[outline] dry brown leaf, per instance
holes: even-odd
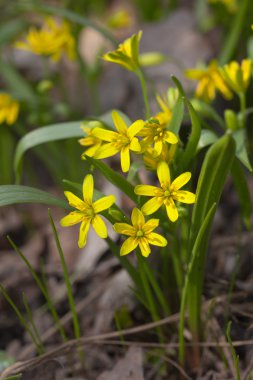
[[[143,367],[143,350],[139,347],[130,347],[127,352],[124,358],[120,359],[111,371],[106,371],[101,374],[98,378],[98,380],[144,380]]]

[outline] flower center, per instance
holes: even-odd
[[[164,196],[167,197],[169,197],[171,194],[169,190],[165,190],[164,192]]]
[[[117,149],[120,149],[130,144],[130,140],[128,136],[127,135],[119,134],[118,134],[117,138],[113,141],[114,145]]]
[[[144,232],[142,230],[138,230],[136,234],[137,237],[143,237],[144,236]]]
[[[84,211],[84,216],[88,218],[92,218],[91,219],[95,217],[95,215],[96,215],[92,206],[93,205],[88,206]]]

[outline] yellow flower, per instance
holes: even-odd
[[[209,0],[209,3],[223,3],[226,8],[227,8],[229,12],[234,13],[238,10],[238,7],[237,0]]]
[[[20,107],[18,102],[13,99],[9,94],[5,93],[0,93],[0,124],[4,123],[5,122],[9,125],[10,125],[14,124],[17,119]]]
[[[121,234],[129,236],[125,241],[122,246],[120,252],[120,256],[126,255],[132,251],[138,246],[140,247],[141,253],[144,257],[148,257],[151,252],[150,245],[154,245],[163,247],[167,245],[167,241],[164,237],[159,234],[152,232],[159,224],[159,219],[151,219],[146,222],[143,214],[138,208],[134,208],[131,217],[132,225],[125,223],[118,223],[114,224],[115,231]]]
[[[165,205],[168,217],[174,223],[178,218],[178,211],[174,201],[178,201],[184,203],[191,204],[195,202],[195,195],[191,192],[183,190],[179,190],[191,179],[191,172],[186,172],[178,176],[171,184],[170,172],[169,168],[166,162],[163,161],[158,164],[157,173],[158,177],[161,187],[159,188],[154,186],[148,185],[137,185],[135,188],[135,193],[139,195],[152,196],[153,198],[148,201],[143,205],[141,210],[144,214],[149,215],[155,212],[163,205]]]
[[[79,144],[83,146],[88,147],[82,154],[82,158],[85,159],[85,155],[92,157],[94,156],[97,150],[102,144],[102,140],[99,138],[93,135],[93,131],[96,126],[97,128],[97,125],[102,125],[101,123],[97,122],[89,122],[88,125],[90,126],[82,125],[81,127],[86,134],[87,136],[78,140]]]
[[[245,92],[248,88],[251,76],[252,68],[252,61],[249,59],[244,59],[241,64],[241,67],[238,62],[234,61],[230,62],[232,63],[227,64],[222,68],[220,70],[221,73],[228,86],[236,93]]]
[[[197,98],[200,98],[207,102],[212,101],[215,97],[217,90],[222,94],[224,98],[229,99],[228,100],[232,98],[232,94],[219,71],[218,63],[214,60],[212,60],[207,67],[198,69],[189,69],[185,71],[185,74],[188,79],[195,80],[199,81],[195,94]]]
[[[33,27],[31,27],[26,37],[26,42],[18,41],[14,46],[17,48],[22,49],[33,52],[35,54],[49,56],[51,57],[53,61],[58,61],[65,52],[69,59],[75,59],[75,41],[73,37],[70,32],[70,28],[69,24],[65,21],[59,24],[52,18],[49,17],[45,19],[43,26],[39,30]]]
[[[102,128],[93,128],[93,136],[100,138],[100,139],[109,142],[99,147],[94,156],[96,159],[101,159],[112,156],[120,152],[121,156],[121,167],[123,172],[127,172],[130,167],[130,150],[136,152],[140,152],[141,148],[140,144],[138,140],[135,136],[144,126],[144,120],[139,120],[135,121],[129,128],[124,121],[116,111],[113,111],[112,114],[113,121],[118,132],[112,131],[107,130]]]
[[[157,95],[156,98],[158,104],[159,104],[161,111],[162,112],[157,113],[154,118],[158,120],[160,124],[163,124],[167,126],[169,123],[170,122],[172,113],[170,107],[169,109],[168,99],[164,96]]]
[[[176,152],[177,146],[177,144],[175,144],[170,146],[164,145],[161,153],[158,157],[154,148],[148,148],[143,154],[143,160],[148,170],[157,170],[158,165],[161,161],[170,162],[173,158]]]
[[[106,23],[110,28],[118,30],[117,29],[125,28],[131,26],[132,22],[132,20],[129,12],[125,9],[120,9],[111,14],[107,21]]]
[[[163,149],[166,147],[167,143],[174,144],[178,144],[178,139],[176,135],[168,130],[166,124],[160,124],[159,119],[153,118],[147,121],[144,126],[138,134],[138,136],[143,137],[143,139],[141,142],[142,151],[144,151],[148,148],[154,146],[154,151],[157,156],[161,154]]]
[[[140,32],[137,34],[133,34],[130,38],[126,39],[123,43],[119,45],[118,49],[115,50],[103,55],[103,59],[110,62],[121,65],[122,66],[126,69],[130,71],[134,71],[138,70],[140,66],[139,61],[139,43],[142,35],[142,31],[138,31]]]
[[[107,238],[107,229],[105,224],[101,217],[97,214],[111,207],[115,201],[115,197],[112,195],[106,196],[94,202],[93,203],[93,198],[94,184],[92,175],[89,174],[85,176],[83,183],[83,201],[71,192],[67,191],[64,193],[68,200],[70,205],[77,209],[61,219],[61,224],[63,227],[67,226],[71,226],[81,222],[78,245],[80,249],[86,245],[87,235],[91,223],[99,237],[103,238]]]

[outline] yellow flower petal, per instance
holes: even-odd
[[[155,196],[159,194],[157,193],[162,191],[160,189],[154,186],[150,185],[137,185],[134,190],[134,192],[138,195],[151,196]]]
[[[103,128],[95,127],[92,132],[94,136],[102,140],[109,142],[114,141],[112,140],[117,139],[118,135],[116,132],[107,130]]]
[[[178,211],[174,202],[173,199],[169,198],[167,202],[166,207],[167,214],[169,218],[172,222],[175,222],[178,218]]]
[[[114,229],[117,233],[129,236],[135,236],[136,231],[134,227],[126,223],[115,223],[113,227]]]
[[[118,153],[119,153],[120,149],[115,147],[116,146],[112,143],[107,143],[98,148],[94,156],[97,159],[101,159],[105,158],[110,157]]]
[[[141,146],[137,138],[135,137],[133,138],[132,139],[130,143],[130,150],[137,152],[140,152],[141,150]]]
[[[141,210],[145,215],[149,215],[155,212],[161,207],[163,203],[163,199],[160,197],[154,197],[148,201],[142,206]]]
[[[66,216],[62,218],[60,222],[63,227],[70,226],[74,225],[82,221],[84,217],[83,213],[82,213],[78,211],[73,211]]]
[[[125,241],[122,245],[121,249],[120,250],[120,256],[122,256],[126,255],[135,249],[138,245],[138,240],[137,238],[129,237],[129,238],[125,240]]]
[[[157,173],[159,181],[161,185],[161,187],[166,187],[170,185],[170,180],[171,182],[170,175],[170,171],[168,166],[166,162],[164,161],[163,161],[158,164]]]
[[[96,215],[92,220],[92,225],[95,231],[100,238],[106,238],[108,236],[107,232],[107,228],[104,222],[100,216]]]
[[[195,203],[196,197],[197,196],[193,193],[188,191],[180,190],[173,195],[173,197],[174,199],[183,203],[190,204]]]
[[[142,229],[145,234],[146,235],[151,233],[151,231],[153,231],[157,226],[158,228],[159,223],[159,219],[151,219],[149,220],[143,225]]]
[[[126,134],[127,130],[127,126],[123,119],[121,117],[118,112],[114,111],[112,111],[112,117],[114,124],[116,128],[120,134]]]
[[[93,208],[95,213],[98,213],[111,207],[113,203],[115,203],[116,200],[114,195],[108,195],[110,196],[106,196],[98,200],[93,203]]]
[[[129,146],[126,146],[121,149],[121,168],[123,172],[128,172],[130,167],[130,157]]]
[[[167,131],[165,133],[165,139],[164,137],[165,141],[166,141],[171,144],[176,144],[178,143],[178,139],[176,135],[174,133]]]
[[[189,172],[185,172],[180,175],[173,181],[171,185],[171,189],[175,190],[175,191],[179,189],[185,185],[190,179],[191,177],[191,173]]]
[[[89,204],[93,203],[92,202],[93,196],[94,185],[93,176],[90,174],[89,174],[85,176],[83,183],[83,189],[82,187],[83,193],[83,197],[85,201]]]
[[[139,239],[139,245],[141,252],[142,256],[147,257],[148,257],[151,252],[151,251],[148,240],[146,237],[144,237]]]
[[[79,198],[71,192],[69,191],[65,191],[64,194],[68,200],[69,204],[73,207],[79,210],[83,210],[85,207],[85,203]]]
[[[130,138],[131,139],[135,136],[141,131],[145,124],[146,123],[142,120],[138,120],[134,122],[128,129],[128,135]]]
[[[166,239],[161,235],[153,232],[151,232],[147,237],[148,241],[150,244],[163,247],[167,245],[168,243]]]
[[[154,142],[154,149],[157,156],[159,156],[161,154],[164,144],[162,140],[160,139]]]
[[[145,219],[143,214],[138,208],[134,208],[132,212],[131,219],[133,226],[139,228],[137,229],[141,229],[145,222]]]
[[[87,236],[90,225],[90,219],[85,219],[82,223],[80,227],[79,236],[78,244],[79,248],[81,248],[85,246],[87,241]]]

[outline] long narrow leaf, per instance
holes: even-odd
[[[178,134],[180,129],[184,114],[184,98],[181,96],[179,96],[172,113],[171,122],[170,120],[169,130],[176,134]]]
[[[49,205],[57,206],[63,208],[67,210],[72,210],[68,203],[64,200],[57,197],[47,192],[34,188],[25,186],[17,185],[2,185],[0,188],[0,207],[10,205],[22,203],[39,203]]]
[[[80,129],[81,122],[80,121],[76,122],[68,122],[56,124],[39,128],[26,134],[19,142],[17,146],[14,158],[14,168],[16,176],[18,175],[18,172],[22,158],[27,150],[44,143],[65,139],[84,136],[84,132]]]
[[[193,209],[192,222],[190,233],[189,252],[189,258],[193,255],[192,250],[198,235],[206,216],[214,203],[218,204],[226,179],[230,171],[233,160],[235,156],[235,144],[231,134],[226,134],[213,144],[207,153],[201,170],[196,193],[196,202]],[[192,332],[195,337],[200,334],[200,320],[201,300],[205,262],[206,258],[206,247],[205,245],[198,254],[198,259],[192,270],[193,272],[193,279],[189,285],[189,321]]]

